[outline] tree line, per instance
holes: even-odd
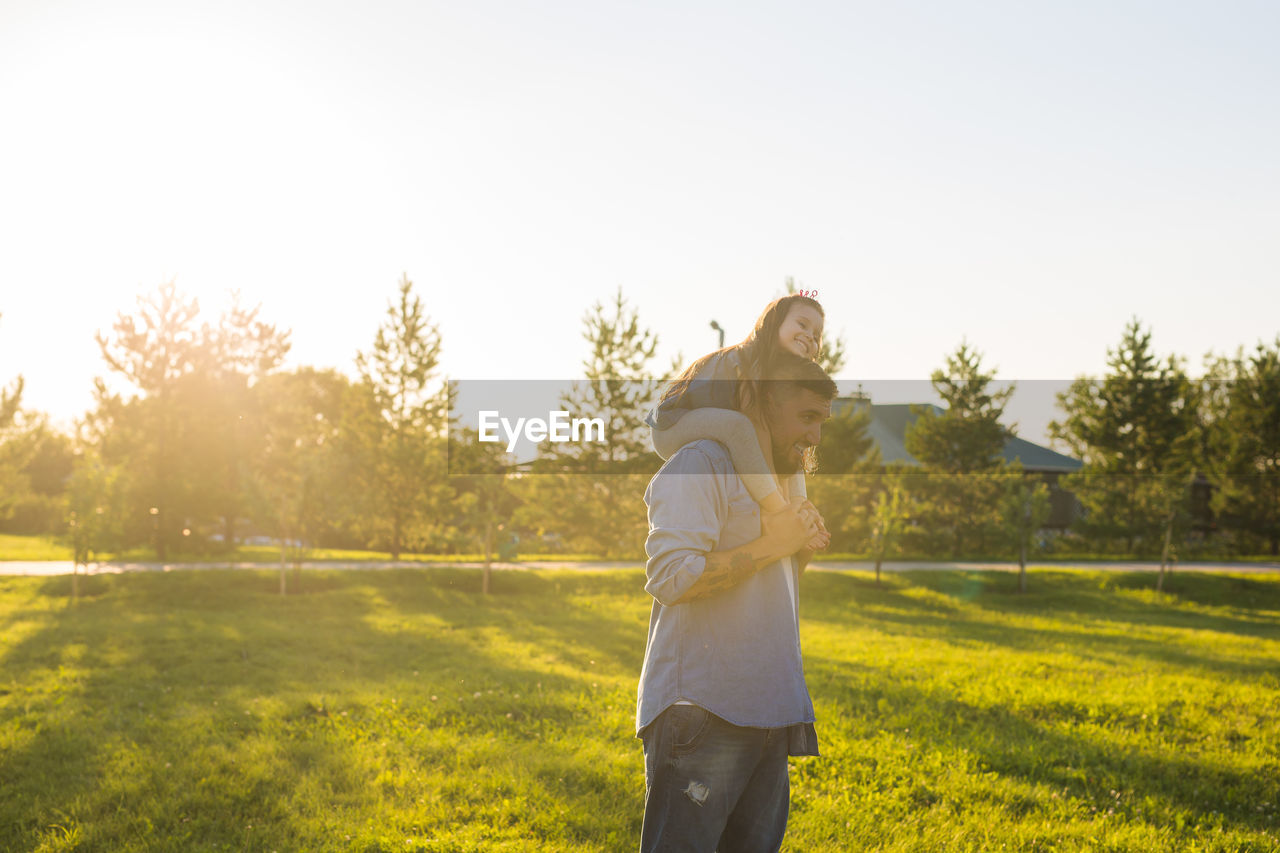
[[[404,277],[367,349],[355,354],[356,375],[310,367],[284,367],[291,335],[239,300],[213,320],[171,282],[144,296],[97,338],[104,365],[124,391],[96,378],[93,404],[69,435],[53,428],[45,415],[21,409],[22,378],[0,388],[0,531],[59,535],[84,559],[145,548],[159,558],[225,554],[252,537],[268,537],[285,552],[320,547],[432,553],[489,553],[518,533],[522,548],[631,559],[644,552],[644,485],[661,463],[649,445],[643,414],[682,364],[656,365],[658,339],[620,292],[591,306],[582,319],[583,379],[564,398],[564,408],[608,423],[607,444],[543,443],[533,465],[516,468],[503,449],[450,421],[451,389],[439,366],[444,339],[410,280]],[[854,401],[826,426],[809,492],[833,531],[832,551],[875,556],[1002,557],[1049,553],[1141,556],[1277,554],[1280,541],[1280,342],[1207,358],[1203,377],[1191,379],[1184,358],[1153,353],[1150,333],[1134,318],[1108,356],[1105,376],[1079,379],[1061,396],[1051,435],[1084,465],[1057,484],[1044,483],[1001,455],[1015,429],[1002,421],[1013,387],[998,388],[979,351],[963,342],[930,377],[944,408],[919,407],[905,443],[919,465],[883,464],[870,433],[870,407]],[[1043,529],[1053,489],[1072,495],[1076,508],[1070,529],[1051,535]],[[844,340],[824,340],[824,365],[834,376],[844,364]]]
[[[1154,353],[1150,333],[1136,317],[1128,323],[1118,344],[1107,352],[1107,372],[1101,377],[1080,377],[1057,397],[1059,416],[1049,426],[1051,438],[1083,463],[1082,469],[1053,482],[1022,470],[1020,460],[1006,460],[1001,452],[1015,431],[1001,422],[1014,386],[995,389],[995,372],[983,369],[980,354],[963,342],[930,379],[945,408],[919,407],[905,435],[906,448],[920,464],[882,464],[867,432],[870,409],[853,407],[827,429],[823,439],[824,464],[810,491],[838,526],[832,547],[877,555],[1026,558],[1027,553],[1161,559],[1161,571],[1179,556],[1227,558],[1280,552],[1280,339],[1231,356],[1209,354],[1202,377],[1191,378],[1184,357]],[[1052,490],[1070,502],[1071,522],[1065,530],[1044,530]]]

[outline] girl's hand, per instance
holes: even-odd
[[[829,532],[821,515],[814,505],[806,499],[798,496],[791,499],[791,505],[796,507],[802,517],[816,525],[820,533],[824,534],[829,538]]]
[[[791,500],[791,504],[805,521],[813,525],[816,531],[809,539],[804,547],[808,550],[814,552],[823,550],[829,545],[831,537],[824,520],[814,505],[806,499],[797,496]]]
[[[761,518],[762,538],[766,538],[777,547],[779,557],[793,554],[804,548],[805,544],[821,533],[816,526],[794,505],[790,505],[775,513],[762,513]]]

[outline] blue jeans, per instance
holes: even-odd
[[[640,853],[666,853],[671,850],[695,853],[751,853],[779,850],[786,828],[789,805],[788,742],[787,728],[769,729],[736,726],[695,705],[670,705],[640,734],[644,745],[646,793]]]

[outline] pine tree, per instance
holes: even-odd
[[[666,376],[652,376],[651,368],[659,338],[640,324],[637,310],[628,305],[620,288],[607,306],[599,301],[583,317],[583,336],[590,349],[583,363],[584,379],[562,398],[562,407],[576,418],[601,418],[605,425],[605,443],[543,443],[533,476],[523,479],[519,492],[524,503],[517,516],[521,523],[543,533],[558,533],[576,549],[609,556],[632,556],[642,552],[645,530],[644,484],[662,462],[652,451],[644,417],[665,384]],[[574,507],[572,515],[564,507]]]
[[[477,429],[452,430],[449,439],[449,458],[448,463],[451,485],[455,491],[453,524],[467,542],[478,544],[483,558],[482,593],[486,595],[491,591],[491,564],[500,529],[506,529],[519,502],[510,485],[511,459],[500,443],[480,442]]]
[[[962,342],[954,353],[946,356],[945,367],[931,373],[931,385],[946,405],[945,411],[938,415],[931,407],[923,406],[916,409],[917,418],[907,431],[906,444],[908,451],[925,466],[938,471],[955,474],[995,471],[1003,466],[1002,451],[1012,433],[999,421],[1013,392],[1012,386],[997,390],[990,387],[995,377],[995,371],[983,372],[981,365],[982,354]]]
[[[137,314],[119,313],[109,337],[100,332],[95,337],[107,366],[132,384],[137,393],[130,401],[108,393],[102,380],[96,381],[98,413],[92,421],[100,427],[95,436],[104,464],[128,469],[121,474],[129,493],[125,531],[128,538],[150,537],[158,560],[166,560],[170,549],[180,541],[189,518],[196,477],[188,476],[188,465],[201,457],[193,449],[182,445],[192,421],[183,410],[178,397],[179,384],[195,369],[201,345],[198,301],[179,292],[174,281],[168,281],[153,293],[139,297]]]
[[[246,307],[237,292],[232,292],[232,303],[215,324],[203,324],[193,372],[178,383],[177,395],[187,424],[187,444],[202,449],[188,464],[194,477],[201,487],[191,505],[198,516],[219,519],[224,548],[233,550],[238,540],[237,520],[250,514],[254,461],[261,458],[263,434],[253,426],[261,424],[259,405],[270,398],[253,391],[280,366],[290,347],[290,333],[258,319],[262,306]]]
[[[23,390],[23,379],[19,375],[8,388],[0,387],[0,429],[4,429],[12,423],[21,404],[21,398]]]
[[[66,485],[73,466],[74,454],[71,438],[51,425],[49,417],[43,413],[26,410],[20,412],[8,429],[0,427],[0,532],[24,534],[57,534],[63,532],[66,516]]]
[[[1181,360],[1172,354],[1162,363],[1151,350],[1151,336],[1135,317],[1127,326],[1118,347],[1108,350],[1108,373],[1100,380],[1080,378],[1058,397],[1065,418],[1050,424],[1050,432],[1084,462],[1084,469],[1063,479],[1063,485],[1075,494],[1084,511],[1074,526],[1098,547],[1120,542],[1127,554],[1138,548],[1150,554],[1159,542],[1166,561],[1175,530],[1188,522],[1190,485],[1194,475],[1199,434],[1197,389],[1187,376]]]
[[[911,517],[911,502],[907,496],[904,482],[905,468],[900,465],[891,465],[886,470],[884,477],[884,487],[878,494],[872,509],[871,549],[875,564],[875,580],[878,587],[881,583],[881,570],[885,557],[893,553],[897,547],[900,536]]]
[[[923,470],[905,476],[920,536],[930,540],[924,546],[933,552],[948,543],[952,555],[958,557],[967,550],[986,552],[1000,531],[999,503],[1011,475],[1001,453],[1012,432],[999,422],[1014,388],[992,389],[996,372],[982,370],[982,355],[963,341],[954,353],[947,356],[944,368],[933,371],[930,382],[947,407],[940,413],[927,406],[913,408],[917,419],[908,427],[905,438],[906,449],[923,465]]]
[[[413,284],[405,275],[399,283],[397,299],[389,305],[385,322],[378,328],[372,349],[357,354],[356,365],[367,392],[361,414],[350,420],[367,463],[362,520],[366,532],[384,541],[395,560],[409,543],[420,547],[431,542],[442,502],[447,499],[448,487],[444,477],[446,440],[443,381],[437,375],[441,345],[439,329],[430,322],[421,299],[413,291]]]
[[[215,325],[199,323],[199,301],[181,293],[173,280],[139,299],[136,314],[119,313],[109,336],[98,332],[96,339],[107,366],[134,387],[130,398],[110,392],[103,381],[97,379],[95,409],[86,420],[83,437],[93,445],[102,465],[121,469],[112,481],[127,495],[123,534],[128,545],[151,538],[158,558],[164,560],[175,545],[195,546],[199,524],[221,518],[227,546],[233,545],[235,519],[247,511],[244,480],[248,455],[244,425],[249,409],[248,387],[278,365],[288,349],[288,333],[257,320],[259,308],[245,309],[237,300]]]
[[[1207,440],[1208,469],[1216,490],[1210,504],[1221,522],[1241,540],[1237,547],[1251,548],[1263,543],[1272,556],[1280,555],[1280,336],[1269,346],[1260,342],[1247,357],[1241,348],[1233,359],[1217,359],[1212,366],[1203,390],[1210,423]]]
[[[1027,579],[1026,575],[1027,555],[1034,534],[1048,519],[1051,508],[1049,490],[1046,483],[1033,481],[1018,475],[1007,482],[1001,505],[1001,511],[1007,535],[1018,555],[1019,567],[1019,592],[1027,592]]]
[[[821,440],[817,450],[818,467],[816,473],[809,477],[807,485],[809,500],[822,511],[831,539],[828,552],[859,552],[867,549],[872,531],[872,515],[875,497],[880,485],[881,454],[869,432],[871,413],[869,402],[862,398],[823,425]]]
[[[309,547],[313,547],[324,533],[335,527],[346,491],[341,481],[342,467],[337,456],[339,429],[350,380],[337,372],[305,368],[269,375],[253,387],[253,419],[250,426],[256,441],[250,469],[256,517],[270,524],[280,542],[280,593],[286,593],[285,567],[291,555],[296,567]]]
[[[94,447],[83,447],[77,455],[67,488],[68,532],[73,554],[72,596],[77,597],[80,568],[108,553],[118,552],[124,545],[124,524],[126,511],[123,466],[106,464]]]
[[[20,376],[7,388],[0,387],[0,521],[8,518],[23,495],[28,494],[30,487],[29,481],[22,469],[26,463],[25,454],[13,453],[12,437],[6,434],[17,418],[21,404],[23,381]]]

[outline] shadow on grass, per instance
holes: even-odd
[[[1123,746],[1041,724],[1035,718],[995,705],[977,705],[959,699],[942,688],[921,688],[884,673],[864,675],[857,688],[834,688],[842,705],[853,711],[852,727],[903,726],[918,747],[952,756],[965,750],[977,763],[975,773],[992,772],[1063,792],[1104,812],[1109,806],[1133,819],[1168,825],[1180,811],[1212,822],[1215,812],[1226,824],[1254,831],[1273,831],[1274,817],[1257,809],[1260,803],[1275,803],[1280,797],[1280,777],[1262,777],[1161,748]],[[848,671],[847,661],[808,655],[806,670],[821,678]],[[1015,808],[1035,808],[1035,801],[1027,800]],[[1051,712],[1046,715],[1062,722],[1064,716]]]
[[[1066,649],[1076,657],[1139,670],[1147,660],[1245,683],[1276,675],[1275,656],[1229,657],[1185,643],[1126,634],[1133,627],[1214,631],[1240,638],[1280,639],[1271,608],[1279,605],[1276,583],[1246,581],[1228,576],[1174,577],[1168,598],[1129,596],[1122,592],[1146,589],[1151,576],[1040,572],[1032,576],[1032,594],[1016,593],[1017,577],[1002,573],[950,572],[910,572],[888,578],[881,587],[865,576],[822,574],[807,580],[801,618],[836,627],[864,624],[891,636],[925,637],[952,644],[987,644],[1026,653]],[[886,717],[910,729],[912,739],[943,752],[966,750],[992,771],[1065,791],[1100,808],[1138,809],[1140,819],[1158,821],[1183,809],[1205,819],[1217,811],[1228,821],[1258,832],[1273,829],[1272,816],[1255,807],[1280,800],[1280,778],[1264,779],[1171,749],[1163,736],[1153,736],[1151,746],[1125,746],[1070,731],[1074,725],[1091,723],[1125,730],[1149,727],[1139,708],[1117,719],[1097,719],[1086,705],[1069,702],[1019,709],[971,704],[942,689],[921,687],[891,673],[807,653],[805,672],[855,714],[854,727]],[[1034,615],[1058,620],[1069,627],[1024,627],[1006,617]],[[1069,630],[1076,618],[1112,626],[1102,634]],[[1159,802],[1168,814],[1151,815],[1146,798]],[[1228,732],[1228,737],[1249,740],[1248,732]],[[1111,791],[1124,790],[1124,803],[1117,803]],[[1176,716],[1163,722],[1167,732],[1177,725]],[[1165,712],[1177,714],[1176,696]],[[1225,610],[1197,611],[1186,604]]]
[[[404,793],[406,782],[374,784],[404,762],[452,768],[444,785],[424,798],[457,798],[444,806],[443,832],[458,815],[491,820],[467,761],[510,745],[517,750],[550,735],[564,740],[600,738],[599,720],[581,712],[590,703],[591,659],[638,671],[645,635],[629,619],[565,606],[556,584],[573,594],[577,580],[495,572],[494,594],[484,599],[476,571],[430,569],[360,573],[307,572],[293,595],[280,598],[276,573],[236,571],[136,574],[82,578],[80,600],[69,602],[70,577],[48,578],[35,587],[36,598],[64,600],[57,607],[18,607],[38,627],[0,653],[0,723],[8,744],[0,768],[0,848],[33,849],[61,830],[91,847],[117,849],[252,847],[253,827],[276,834],[274,844],[311,849],[349,849],[344,836],[371,832],[365,819],[376,814],[381,834],[407,834],[440,817]],[[540,792],[535,814],[507,816],[523,837],[601,845],[609,837],[599,821],[581,815],[608,815],[619,799],[618,773],[605,766],[587,766],[572,752],[542,754],[525,781]],[[488,628],[498,628],[547,648],[565,665],[557,672],[532,673],[527,661],[488,645]],[[435,617],[426,631],[380,627],[388,610],[410,617]],[[637,837],[642,780],[626,797],[627,831]],[[634,593],[635,581],[592,578],[590,588]],[[500,695],[529,684],[521,704],[470,688],[495,684]],[[398,738],[407,754],[388,760],[387,740]]]
[[[1110,662],[1120,658],[1141,658],[1179,666],[1252,677],[1275,674],[1276,661],[1262,658],[1249,660],[1212,654],[1207,650],[1195,652],[1161,639],[1126,635],[1125,630],[1132,626],[1212,631],[1243,637],[1280,639],[1280,623],[1266,610],[1243,618],[1180,608],[1177,600],[1147,600],[1115,593],[1111,578],[1102,578],[1103,588],[1095,576],[1064,573],[1037,577],[1033,593],[1016,593],[1016,578],[999,572],[912,572],[893,577],[880,586],[860,576],[823,573],[808,581],[801,617],[835,625],[847,625],[852,619],[864,624],[878,624],[891,633],[1001,646],[1030,651],[1062,643],[1079,656]],[[1092,625],[1110,623],[1116,629],[1100,634],[1077,630],[1058,630],[1042,626],[1022,627],[999,618],[1008,615],[1042,616],[1069,621],[1076,616]],[[1195,578],[1201,597],[1214,602],[1215,607],[1230,607],[1236,579],[1229,577]],[[1129,575],[1113,579],[1122,585],[1135,583]]]

